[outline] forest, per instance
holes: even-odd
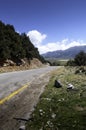
[[[16,64],[17,65],[20,60],[21,62],[21,59],[26,58],[29,60],[27,61],[33,60],[31,59],[36,58],[38,59],[43,63],[45,62],[44,58],[39,54],[38,48],[36,48],[30,40],[30,38],[24,33],[20,34],[16,32],[14,26],[9,24],[4,24],[1,20],[0,22],[0,65],[2,65],[5,61],[9,59],[10,60],[14,61]]]

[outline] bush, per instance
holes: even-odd
[[[79,66],[83,66],[81,65],[85,66],[86,64],[86,53],[82,51],[76,55],[74,59],[75,64]]]
[[[82,51],[80,52],[75,56],[74,60],[72,60],[70,59],[67,63],[66,65],[69,66],[85,66],[86,64],[86,53]]]
[[[75,66],[75,64],[74,60],[72,60],[70,59],[67,63],[66,65],[69,66]]]
[[[75,74],[86,74],[86,68],[82,66],[83,67],[78,68],[75,72]]]

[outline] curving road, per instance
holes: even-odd
[[[13,72],[6,73],[0,74],[0,100],[4,98],[9,95],[11,94],[9,93],[11,93],[18,89],[22,86],[28,83],[33,81],[36,77],[40,77],[40,76],[49,72],[57,68],[55,67],[47,67],[45,68],[35,69],[23,71]]]
[[[44,67],[46,68],[35,69],[23,71],[13,72],[0,74],[0,130],[18,130],[21,125],[25,123],[25,122],[14,120],[15,117],[20,118],[29,119],[31,113],[34,109],[34,107],[37,103],[39,99],[40,94],[44,91],[44,88],[47,83],[48,83],[50,76],[50,72],[58,68],[59,67]]]

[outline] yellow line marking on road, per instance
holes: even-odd
[[[13,97],[26,88],[31,84],[29,83],[26,84],[22,87],[12,93],[6,97],[0,100],[0,105],[11,99]]]
[[[8,101],[20,92],[26,88],[30,85],[30,82],[26,84],[17,90],[12,93],[6,97],[0,100],[0,105],[4,104],[7,100]],[[42,74],[37,78],[40,78],[44,76],[46,74]]]

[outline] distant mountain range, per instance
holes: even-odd
[[[47,52],[47,53],[41,55],[45,58],[54,58],[63,59],[67,59],[74,58],[76,54],[77,54],[81,51],[82,51],[86,52],[86,45],[84,46],[78,46],[72,47],[68,49],[64,50],[59,50],[51,52]]]

